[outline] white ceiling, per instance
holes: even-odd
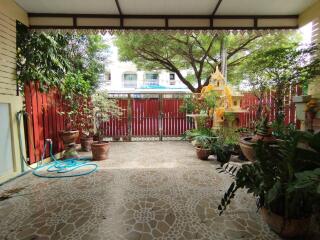
[[[149,14],[156,15],[210,15],[212,12],[218,0],[118,0],[123,13],[124,14],[138,14],[145,15]],[[286,15],[299,14],[305,9],[317,0],[223,0],[216,14],[219,15]],[[116,0],[15,0],[18,4],[28,12],[37,13],[62,13],[85,14],[119,14],[115,1]]]

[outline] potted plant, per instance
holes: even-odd
[[[319,180],[320,154],[320,133],[314,135],[306,132],[292,131],[287,139],[272,145],[265,143],[260,140],[255,147],[256,161],[251,164],[243,165],[237,173],[234,181],[224,195],[218,208],[221,215],[233,199],[238,189],[243,188],[247,189],[248,193],[252,193],[257,199],[257,206],[267,224],[282,237],[293,237],[302,236],[307,233],[311,217],[315,206],[319,207]]]
[[[229,162],[231,155],[239,155],[239,148],[240,148],[238,144],[239,142],[239,134],[234,128],[230,127],[224,127],[216,130],[217,138],[218,136],[217,141],[213,143],[212,147],[217,157],[217,161],[221,163],[221,165],[225,164],[225,163]]]
[[[262,141],[269,144],[275,143],[276,139],[272,134],[271,128],[270,127],[268,123],[268,115],[266,111],[261,112],[261,118],[258,122],[256,128],[256,134],[253,136],[247,136],[240,138],[239,144],[242,152],[246,158],[250,161],[255,161],[255,155],[254,146],[257,142],[258,141]]]
[[[194,147],[195,147],[197,156],[200,160],[207,160],[209,156],[213,153],[212,150],[212,145],[216,140],[217,138],[215,134],[211,128],[203,128],[199,129],[195,129],[187,131],[186,132],[183,137],[183,139],[191,140]]]
[[[90,152],[91,150],[91,145],[93,142],[94,129],[93,128],[94,124],[93,119],[93,108],[92,104],[91,99],[86,99],[86,100],[81,110],[83,114],[80,125],[81,127],[81,134],[80,138],[81,150],[86,152]]]
[[[64,130],[60,131],[59,135],[63,142],[65,146],[74,145],[79,136],[79,131],[85,128],[88,122],[90,122],[91,116],[88,116],[88,109],[90,100],[88,98],[91,92],[91,85],[84,78],[83,74],[79,72],[71,72],[66,74],[63,85],[60,87],[61,89],[63,100],[63,109],[58,113],[64,116]]]
[[[64,149],[63,158],[78,158],[79,156],[76,149],[76,142],[79,137],[79,130],[76,129],[73,123],[74,123],[74,115],[75,115],[77,111],[75,110],[67,110],[65,111],[60,111],[58,112],[59,114],[64,116],[64,124],[65,128],[62,130],[58,132],[59,137],[62,141],[64,146]]]
[[[232,149],[233,149],[231,145],[224,144],[218,141],[212,147],[217,157],[217,161],[222,165],[228,162],[229,162],[230,158],[232,154]]]
[[[207,136],[199,136],[195,138],[196,144],[195,148],[198,159],[203,160],[208,160],[208,158],[211,154],[212,153],[211,146],[211,139]]]
[[[94,137],[95,141],[91,144],[93,160],[103,160],[107,159],[109,148],[109,142],[103,140],[104,136],[104,132],[102,128],[102,123],[107,122],[113,117],[117,117],[121,116],[122,112],[120,107],[118,107],[116,100],[108,98],[108,94],[105,90],[101,92],[98,92],[94,94],[92,98],[93,106],[93,113],[96,133],[95,131]]]

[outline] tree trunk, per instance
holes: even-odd
[[[226,39],[227,38],[223,37],[221,39],[220,51],[221,67],[221,72],[224,77],[226,83],[227,81],[227,52],[226,43]]]

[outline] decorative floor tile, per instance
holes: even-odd
[[[220,216],[217,207],[224,192],[232,180],[229,175],[219,174],[216,168],[218,164],[214,161],[201,161],[196,159],[194,150],[188,142],[146,142],[120,143],[112,143],[108,160],[99,162],[99,170],[93,174],[81,177],[58,179],[48,179],[36,177],[29,173],[0,187],[0,197],[7,193],[8,198],[0,201],[0,239],[12,240],[17,239],[31,240],[50,239],[56,239],[69,240],[74,239],[93,240],[147,240],[157,239],[161,240],[194,239],[258,239],[269,240],[280,239],[263,222],[256,211],[254,198],[242,191],[234,200],[227,212]]]

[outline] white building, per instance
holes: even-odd
[[[101,88],[106,89],[111,92],[120,91],[131,91],[144,89],[165,90],[175,90],[184,91],[188,92],[189,90],[180,80],[176,74],[168,71],[163,70],[151,71],[142,71],[138,70],[135,64],[131,62],[123,62],[119,61],[118,56],[118,52],[116,47],[112,46],[111,50],[112,54],[108,62],[105,63],[105,74],[101,76]],[[185,77],[187,75],[187,71],[182,71],[182,73]]]

